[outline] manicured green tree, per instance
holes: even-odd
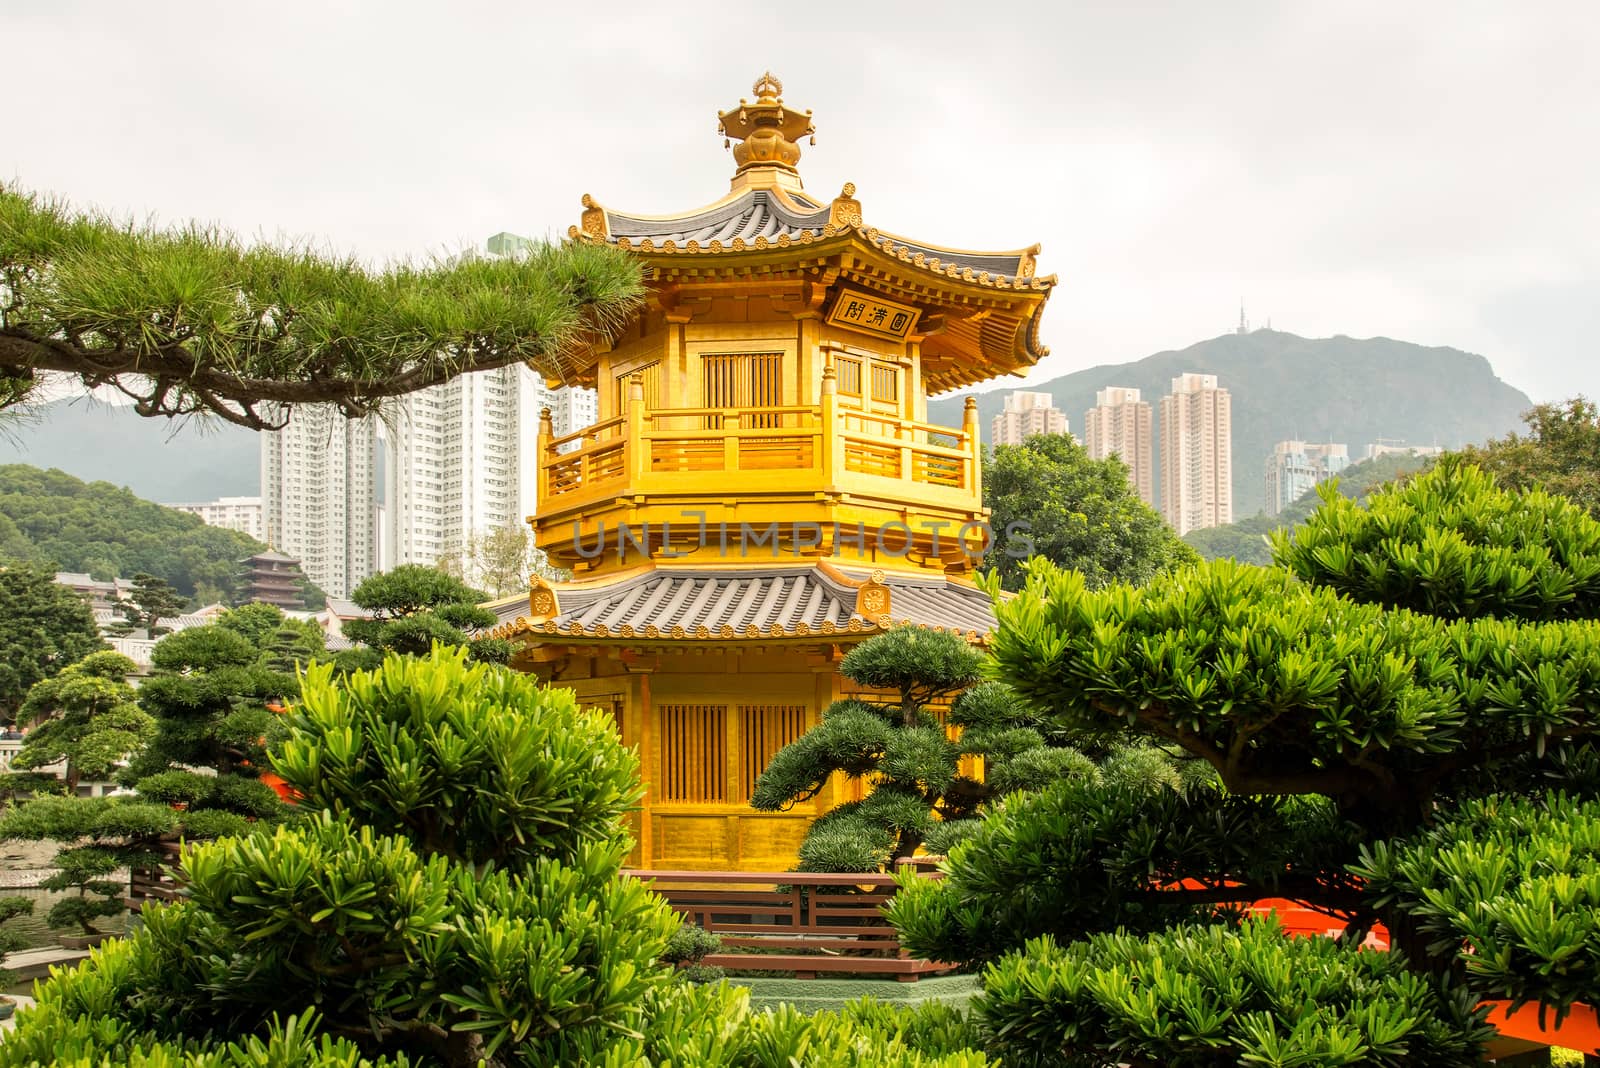
[[[141,630],[148,638],[156,638],[171,632],[171,628],[160,625],[162,620],[174,619],[184,611],[187,601],[171,584],[155,576],[142,572],[132,576],[133,589],[128,597],[119,599],[112,607],[125,620],[113,628],[115,633],[125,636]]]
[[[166,805],[121,798],[82,798],[74,796],[37,796],[0,817],[0,840],[50,840],[61,844],[50,865],[57,870],[41,884],[46,890],[77,892],[57,900],[45,919],[52,927],[90,936],[100,933],[96,921],[125,914],[126,881],[110,878],[116,871],[130,866],[155,867],[160,861],[154,850],[159,839],[182,829],[179,815]],[[208,828],[197,826],[193,838],[209,832]]]
[[[425,657],[388,656],[378,671],[339,677],[328,664],[311,667],[275,767],[306,798],[304,819],[265,832],[193,847],[183,857],[184,901],[145,908],[141,929],[41,985],[38,1004],[0,1047],[0,1066],[49,1064],[65,1050],[91,1065],[152,1048],[231,1057],[228,1045],[281,1042],[286,1026],[345,1046],[349,1059],[256,1060],[248,1063],[379,1064],[383,1056],[446,1067],[581,1064],[620,1068],[672,1065],[804,1067],[870,1063],[892,1068],[982,1068],[982,1054],[949,1050],[968,1035],[942,1010],[916,1014],[868,1008],[810,1019],[789,1011],[752,1017],[738,987],[679,983],[662,959],[680,922],[660,898],[619,872],[629,846],[622,815],[640,798],[635,754],[622,747],[606,715],[580,709],[574,696],[442,647]]]
[[[126,680],[138,670],[132,660],[115,652],[96,652],[32,688],[18,715],[18,722],[31,728],[20,751],[13,757],[12,768],[35,769],[64,761],[63,775],[68,793],[75,792],[81,780],[107,781],[128,755],[138,749],[154,732],[154,719],[136,705],[134,689]]]
[[[0,721],[11,722],[34,685],[106,646],[88,606],[75,592],[54,583],[49,575],[26,566],[0,564]]]
[[[217,624],[186,629],[162,639],[152,651],[152,674],[139,688],[139,705],[156,719],[156,732],[121,777],[145,798],[194,810],[215,809],[250,818],[278,819],[284,809],[273,790],[259,779],[267,764],[268,745],[283,732],[282,718],[269,708],[298,693],[295,676],[272,670],[264,664],[265,651],[229,625],[226,614]]]
[[[1228,933],[1227,954],[1240,962],[1217,981],[1249,996],[1234,1009],[1195,986],[1166,986],[1159,974],[1184,975],[1187,950],[1175,940],[1148,943],[1161,968],[1119,986],[1120,1008],[1066,994],[1066,968],[1034,991],[1050,995],[1047,1008],[1015,987],[1047,950],[1004,960],[987,974],[983,1015],[999,1037],[1039,1024],[1041,1062],[1100,1064],[1139,1049],[1157,1025],[1192,1055],[1150,1061],[1186,1065],[1463,1063],[1478,1040],[1468,1009],[1482,998],[1530,999],[1560,1009],[1592,984],[1592,947],[1600,937],[1600,848],[1589,807],[1570,808],[1550,791],[1583,783],[1600,723],[1600,625],[1592,617],[1600,554],[1600,525],[1573,504],[1537,491],[1510,494],[1475,468],[1448,461],[1407,484],[1375,494],[1366,509],[1332,498],[1277,550],[1284,571],[1217,562],[1154,579],[1142,588],[1088,589],[1082,577],[1037,562],[1022,593],[997,607],[997,674],[1037,710],[1076,735],[1155,738],[1206,761],[1223,789],[1190,791],[1181,802],[1131,804],[1114,785],[1072,782],[1001,810],[951,853],[941,885],[907,885],[890,911],[908,947],[943,959],[992,960],[1043,934],[1065,943],[1123,926],[1149,930],[1196,920],[1195,909],[1285,895],[1349,920],[1348,944],[1383,922],[1395,948],[1382,967],[1404,966],[1434,987],[1432,1003],[1370,987],[1370,1012],[1310,1035],[1253,1015],[1245,1006],[1293,964],[1290,944]],[[1430,1060],[1391,1048],[1416,1029],[1449,1031],[1468,1045]],[[1353,983],[1375,965],[1350,945],[1327,951],[1330,982]]]
[[[240,635],[262,652],[260,663],[269,670],[289,676],[316,659],[328,659],[325,635],[320,626],[311,620],[289,618],[278,606],[264,603],[251,603],[228,611],[218,618],[216,625]]]
[[[426,655],[434,643],[467,647],[474,660],[504,664],[510,657],[510,644],[499,639],[471,638],[472,632],[495,624],[494,614],[478,606],[489,597],[440,570],[419,565],[403,565],[363,580],[351,593],[351,600],[370,614],[372,618],[346,621],[343,628],[345,636],[379,653],[395,652],[404,655]]]
[[[0,408],[27,400],[49,371],[71,376],[87,387],[113,386],[132,398],[140,415],[169,416],[205,412],[254,429],[279,428],[297,404],[335,404],[351,417],[375,414],[382,401],[477,371],[528,362],[551,378],[564,378],[566,357],[576,343],[612,335],[630,320],[642,301],[640,267],[629,255],[591,244],[534,245],[518,256],[444,258],[424,265],[402,262],[376,272],[350,257],[332,257],[312,246],[245,245],[228,232],[193,224],[163,230],[86,213],[11,186],[0,186]]]
[[[993,538],[984,563],[999,574],[1006,590],[1020,588],[1026,576],[1026,558],[1037,554],[1062,567],[1082,571],[1091,589],[1118,582],[1139,584],[1166,570],[1197,561],[1198,557],[1138,495],[1128,479],[1128,468],[1117,456],[1095,461],[1069,434],[1032,436],[1017,446],[998,445],[983,470],[983,501],[990,508]]]
[[[841,660],[840,674],[860,686],[885,693],[883,699],[851,698],[832,703],[817,726],[775,754],[757,781],[750,804],[761,811],[778,811],[817,796],[836,773],[866,781],[872,789],[865,799],[839,805],[813,823],[799,852],[800,871],[876,871],[910,856],[932,837],[940,849],[950,840],[949,828],[971,817],[1001,789],[1043,784],[1088,763],[1071,749],[1048,749],[1035,721],[1002,685],[978,683],[985,656],[956,634],[905,625],[861,643]],[[960,773],[961,758],[978,755],[990,761],[988,782]],[[951,699],[947,724],[958,729],[955,741],[928,705]]]

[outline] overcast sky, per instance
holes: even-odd
[[[868,224],[942,245],[1009,249],[1042,242],[1041,271],[1061,275],[1042,331],[1053,352],[1033,380],[1186,345],[1231,329],[1243,297],[1251,319],[1306,336],[1386,336],[1483,353],[1503,378],[1541,400],[1600,390],[1600,2],[1284,2],[786,3],[195,3],[4,0],[0,22],[9,104],[0,140],[0,177],[122,213],[220,222],[247,235],[310,237],[375,260],[458,249],[499,231],[559,235],[578,218],[581,193],[632,213],[678,213],[720,197],[734,168],[714,124],[768,67],[784,82],[786,103],[814,110],[819,139],[799,164],[808,192],[827,199],[854,180]]]

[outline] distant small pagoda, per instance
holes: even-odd
[[[285,610],[302,611],[306,608],[304,589],[307,582],[298,559],[268,549],[241,561],[240,603],[268,603]]]

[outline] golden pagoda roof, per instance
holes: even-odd
[[[838,196],[825,203],[805,193],[798,173],[799,137],[815,135],[810,112],[797,112],[783,105],[781,84],[768,73],[755,83],[756,100],[719,114],[719,130],[733,143],[738,168],[725,197],[685,213],[650,215],[612,210],[585,193],[581,222],[568,230],[571,240],[607,244],[631,252],[648,264],[647,279],[657,286],[741,276],[815,275],[813,268],[837,267],[839,273],[921,306],[943,334],[941,340],[924,343],[925,387],[932,393],[969,385],[1002,374],[1023,372],[1049,353],[1038,336],[1041,310],[1057,278],[1035,274],[1039,245],[1007,251],[956,249],[906,237],[866,224],[854,184],[846,183]]]
[[[586,194],[583,224],[569,229],[570,238],[603,242],[645,254],[695,256],[784,248],[853,235],[890,256],[928,272],[989,288],[1046,290],[1055,284],[1055,276],[1037,277],[1034,272],[1039,245],[1020,250],[991,252],[950,249],[862,225],[854,184],[848,184],[831,205],[820,205],[801,192],[778,187],[767,189],[746,188],[704,208],[680,215],[666,216],[631,215],[605,209]]]
[[[533,595],[488,604],[501,621],[487,632],[491,637],[512,638],[523,635],[591,640],[617,639],[662,641],[761,640],[854,635],[862,637],[903,624],[955,632],[975,641],[984,639],[995,626],[990,596],[978,586],[941,577],[877,571],[859,573],[825,563],[799,566],[740,569],[651,568],[609,582],[536,587]],[[881,590],[885,612],[871,612],[860,593],[869,586]]]

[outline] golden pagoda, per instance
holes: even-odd
[[[1038,246],[1011,252],[955,251],[867,226],[853,184],[825,204],[805,193],[797,167],[802,137],[815,137],[811,115],[785,106],[780,83],[768,73],[754,83],[755,98],[718,115],[738,167],[726,196],[685,214],[645,216],[610,209],[586,194],[570,240],[609,244],[637,256],[649,289],[646,308],[616,340],[580,355],[567,382],[598,390],[598,423],[556,438],[547,411],[539,427],[537,545],[575,578],[556,585],[535,579],[528,597],[498,604],[495,634],[518,644],[513,666],[575,691],[582,703],[610,710],[625,743],[638,747],[647,791],[636,829],[638,867],[767,871],[789,867],[811,818],[855,794],[857,784],[840,784],[789,813],[758,813],[747,805],[755,781],[773,754],[815,724],[827,704],[852,692],[836,665],[853,644],[899,624],[949,629],[981,642],[994,624],[988,597],[970,579],[987,541],[976,408],[970,399],[960,428],[926,424],[926,396],[1026,369],[1044,355],[1038,323],[1054,279],[1034,275]]]

